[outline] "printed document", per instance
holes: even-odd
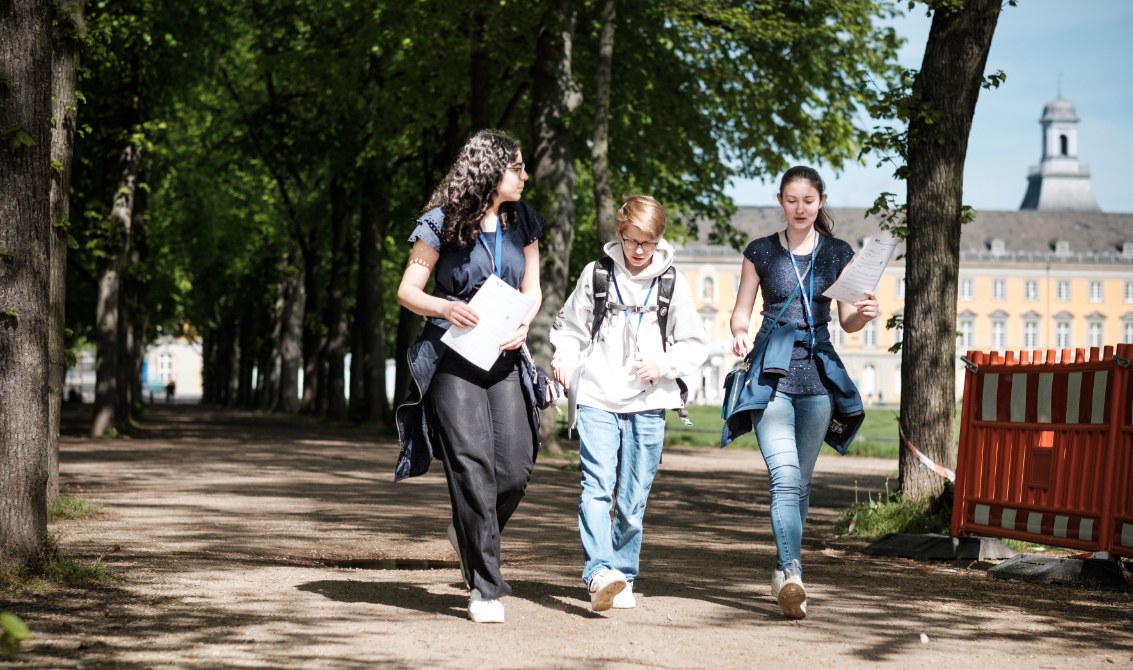
[[[468,360],[484,370],[490,370],[500,355],[500,345],[516,331],[522,321],[534,306],[535,301],[509,285],[493,274],[487,279],[468,304],[478,315],[477,325],[470,327],[450,327],[442,337],[441,341]]]
[[[895,253],[899,241],[895,238],[879,234],[868,238],[861,250],[837,280],[822,294],[827,297],[851,304],[865,299],[865,291],[874,292],[879,281],[887,265]]]

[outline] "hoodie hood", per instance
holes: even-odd
[[[661,275],[672,263],[675,255],[675,250],[668,241],[662,238],[659,242],[649,265],[633,278],[637,280],[650,280]],[[609,257],[613,259],[615,264],[623,273],[632,274],[626,266],[622,244],[616,240],[604,245],[603,250]]]

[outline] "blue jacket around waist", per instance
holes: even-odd
[[[739,437],[753,429],[751,410],[764,410],[776,393],[778,382],[789,371],[792,352],[796,343],[805,341],[809,333],[792,323],[779,324],[765,321],[756,337],[751,356],[751,364],[737,401],[725,419],[720,446],[726,446]],[[824,441],[840,453],[845,454],[864,419],[863,403],[856,387],[830,341],[828,327],[824,324],[815,330],[814,360],[825,387],[833,400],[834,408],[831,423]]]
[[[412,378],[407,398],[396,410],[395,417],[399,436],[400,450],[395,467],[395,482],[427,473],[433,457],[440,458],[440,451],[436,436],[437,427],[430,423],[431,415],[426,402],[428,390],[441,359],[449,349],[440,339],[447,329],[433,323],[427,323],[421,335],[410,348],[408,354],[409,370]],[[521,386],[528,411],[532,437],[533,461],[537,454],[539,446],[539,414],[535,404],[534,379],[534,369],[526,356],[519,356]]]

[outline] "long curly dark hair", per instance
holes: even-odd
[[[513,161],[520,148],[518,139],[503,130],[488,129],[476,132],[465,143],[445,177],[436,187],[423,211],[428,211],[439,206],[443,208],[445,217],[442,238],[444,242],[465,247],[475,242],[480,235],[480,222],[491,205],[504,172]],[[500,225],[505,225],[501,216]]]

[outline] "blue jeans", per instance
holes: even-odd
[[[777,568],[782,571],[792,567],[801,577],[801,538],[807,515],[814,467],[833,413],[833,401],[829,395],[798,395],[779,392],[765,409],[751,412],[760,449],[768,469],[771,493],[770,517],[777,550]]]
[[[580,405],[577,424],[582,471],[582,489],[579,510],[579,526],[585,561],[582,577],[587,584],[597,571],[604,568],[621,570],[631,584],[638,573],[644,514],[648,497],[661,457],[665,427],[665,410],[654,410],[632,413],[615,413]],[[611,508],[616,512],[611,520]]]

